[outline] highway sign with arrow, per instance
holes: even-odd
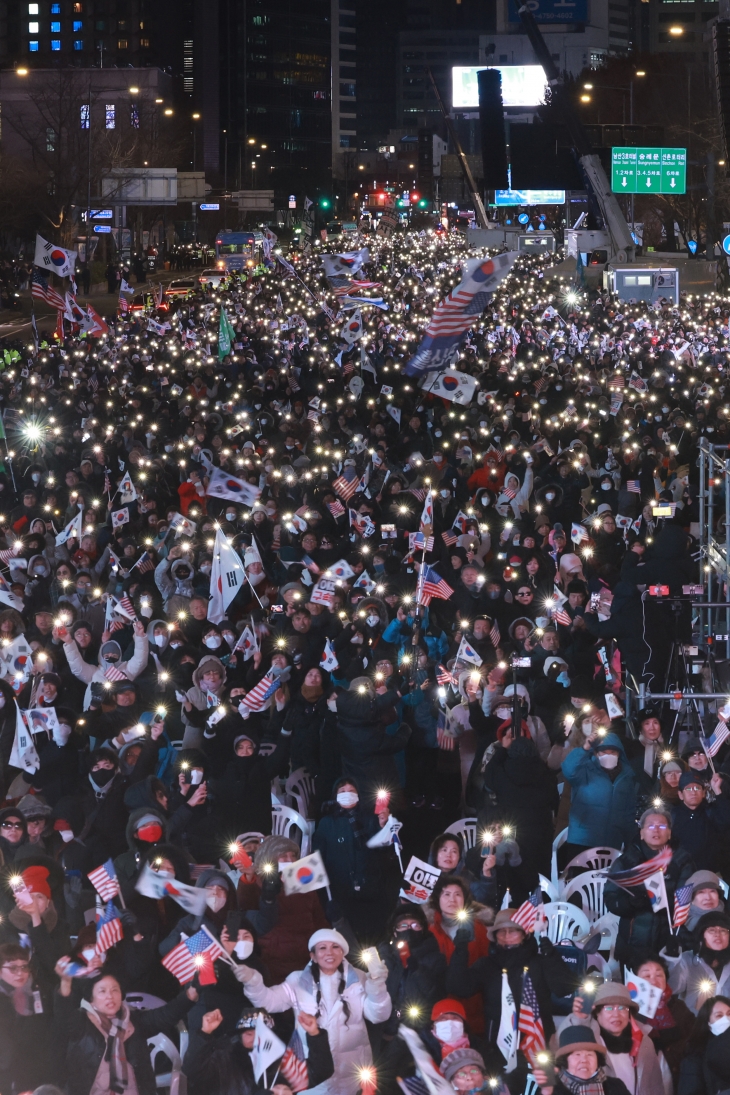
[[[653,147],[643,148],[616,147],[612,148],[612,189],[614,193],[684,194],[686,190],[686,149]]]

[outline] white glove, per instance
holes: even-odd
[[[246,984],[250,982],[254,977],[256,970],[243,964],[232,963],[230,968],[231,968],[236,979],[241,983]]]

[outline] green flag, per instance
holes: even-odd
[[[223,307],[221,307],[220,318],[218,352],[219,364],[231,351],[233,338],[235,334],[234,330]]]

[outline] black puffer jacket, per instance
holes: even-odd
[[[399,701],[397,692],[390,690],[385,693],[371,698],[368,694],[351,691],[340,693],[337,698],[337,714],[338,736],[342,758],[342,775],[357,781],[364,796],[371,794],[381,787],[396,787],[399,781],[393,755],[403,749],[411,733],[411,728],[404,723],[393,736],[387,734],[379,719],[380,715]]]
[[[379,956],[388,969],[387,988],[393,1004],[393,1011],[384,1028],[385,1033],[396,1034],[400,1020],[407,1021],[408,1011],[411,1006],[417,1007],[420,1016],[429,1016],[433,1006],[438,1000],[443,998],[447,965],[446,959],[439,949],[438,942],[432,932],[426,930],[419,933],[422,937],[415,943],[412,938],[409,944],[410,954],[404,967],[399,951],[393,942],[382,944],[378,947]]]

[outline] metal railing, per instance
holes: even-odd
[[[699,493],[700,531],[700,568],[705,587],[705,611],[701,613],[700,630],[700,641],[704,643],[721,629],[726,637],[726,657],[730,659],[730,584],[728,566],[730,555],[730,463],[728,445],[711,445],[704,437],[700,440],[699,451],[700,489]],[[726,608],[717,607],[719,602],[726,604]],[[724,517],[724,529],[720,526]]]

